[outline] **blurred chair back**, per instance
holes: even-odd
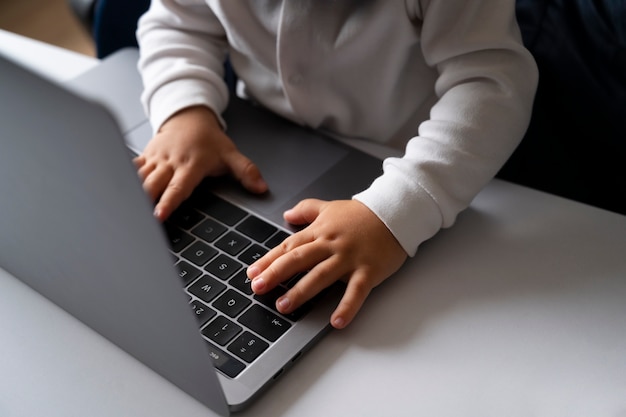
[[[97,56],[103,58],[121,48],[132,46],[137,46],[135,33],[139,17],[149,8],[150,0],[95,0],[93,11],[94,13],[92,31],[95,43]]]
[[[499,174],[501,178],[617,212],[626,214],[626,199],[623,194],[626,189],[626,0],[516,0],[517,14],[525,44],[536,60],[539,68],[539,84],[530,125],[525,138]]]
[[[91,33],[94,39],[97,58],[103,58],[124,47],[138,47],[136,36],[137,23],[142,14],[146,12],[150,5],[150,0],[70,0],[70,5],[78,17]],[[228,59],[225,63],[225,80],[230,91],[234,93],[237,79]]]

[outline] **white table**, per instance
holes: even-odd
[[[496,180],[481,193],[453,227],[426,243],[401,271],[374,292],[355,322],[347,330],[331,333],[241,416],[345,416],[608,417],[626,417],[626,217]],[[0,417],[101,416],[209,416],[210,411],[11,276],[0,269]],[[55,79],[65,80],[98,62],[0,31],[0,53],[9,52]]]

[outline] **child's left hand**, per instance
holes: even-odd
[[[295,225],[310,224],[305,228],[289,237],[248,268],[248,275],[252,282],[252,290],[258,294],[266,293],[280,283],[303,271],[310,270],[299,282],[277,301],[277,310],[287,315],[337,280],[345,279],[347,283],[346,291],[331,317],[331,325],[341,330],[352,321],[372,289],[398,270],[408,256],[389,230],[376,215],[358,200],[325,201],[310,199],[304,200],[284,214],[285,221]]]

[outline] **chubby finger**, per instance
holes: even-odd
[[[146,176],[143,181],[143,187],[146,192],[152,201],[156,201],[165,189],[170,181],[174,173],[170,167],[166,165],[162,165],[151,170]]]
[[[344,294],[337,307],[331,316],[330,322],[333,327],[337,329],[344,329],[354,318],[363,305],[370,293],[373,287],[368,282],[365,276],[356,271],[348,281],[347,286]]]
[[[132,159],[132,161],[136,168],[139,169],[143,167],[146,163],[146,159],[144,155],[140,155],[136,157]]]
[[[311,269],[315,265],[331,256],[327,247],[313,243],[298,246],[277,257],[265,268],[260,270],[256,263],[250,267],[248,273],[252,280],[252,288],[255,293],[262,294],[270,290],[282,282],[292,277],[298,273]]]
[[[191,194],[196,186],[202,181],[202,175],[195,170],[178,168],[171,177],[164,190],[154,210],[154,215],[158,220],[163,221],[169,217]]]
[[[251,160],[238,151],[232,151],[225,160],[232,174],[247,190],[258,194],[266,192],[268,190],[268,186],[263,178],[259,169]]]
[[[304,230],[290,236],[283,240],[280,244],[273,248],[262,257],[247,268],[247,275],[252,281],[256,278],[279,258],[294,249],[310,243],[314,241],[313,236],[305,230]],[[257,283],[260,291],[260,283]],[[297,273],[307,269],[295,272]]]
[[[319,215],[326,202],[322,200],[314,199],[306,199],[301,201],[295,206],[283,214],[284,219],[289,223],[294,225],[311,224]]]
[[[279,311],[284,314],[289,314],[309,300],[313,298],[326,288],[338,280],[348,272],[343,270],[337,256],[333,256],[319,263],[298,281],[297,284],[290,289],[276,301],[276,306]]]
[[[141,164],[141,166],[137,166],[137,168],[138,174],[142,182],[145,182],[146,178],[156,169],[156,165],[152,163],[148,163],[148,162],[144,160]]]
[[[277,259],[297,247],[310,243],[314,241],[313,236],[305,230],[303,230],[287,237],[278,245],[273,248],[262,257],[248,267],[248,277],[252,279],[258,275]]]

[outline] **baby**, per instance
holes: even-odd
[[[336,201],[304,200],[283,214],[287,222],[305,226],[248,268],[254,293],[263,294],[300,271],[310,271],[277,301],[277,309],[287,315],[336,280],[345,279],[346,291],[329,320],[335,328],[343,328],[352,321],[372,289],[394,273],[419,246],[443,227],[449,227],[510,156],[527,129],[537,82],[536,63],[522,44],[515,17],[515,0],[154,0],[139,24],[140,68],[146,87],[142,99],[157,134],[135,161],[145,189],[156,202],[155,217],[164,221],[206,176],[233,175],[249,192],[262,193],[269,189],[256,165],[238,150],[229,137],[221,116],[230,95],[224,80],[224,62],[227,57],[238,77],[237,93],[296,123],[324,131],[336,137],[357,138],[404,149],[404,157],[385,159],[381,176],[350,200]]]

